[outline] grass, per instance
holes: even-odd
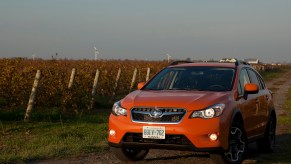
[[[286,72],[287,69],[291,69],[289,68],[280,68],[282,69],[277,69],[266,71],[260,73],[263,78],[265,81],[269,81],[280,76],[281,75]]]
[[[52,117],[46,121],[34,121],[29,123],[25,123],[22,121],[1,121],[2,116],[0,112],[0,163],[24,163],[36,160],[52,158],[59,158],[67,156],[77,156],[84,153],[99,152],[108,148],[107,143],[107,128],[108,110],[104,110],[101,112],[97,112],[89,114],[84,114],[81,116],[68,117],[60,118],[57,120]],[[43,113],[38,115],[44,115]]]
[[[286,100],[285,107],[288,112],[291,112],[291,90],[289,90],[287,99],[289,100],[287,102]],[[291,89],[291,86],[290,87]]]

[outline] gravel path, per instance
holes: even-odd
[[[209,155],[205,154],[198,154],[194,152],[182,151],[160,150],[151,150],[147,156],[144,160],[139,162],[134,162],[140,164],[160,164],[165,163],[169,164],[176,163],[197,163],[201,164],[205,163],[209,164],[214,163],[209,159]],[[31,163],[48,164],[81,164],[85,163],[87,164],[96,163],[105,164],[120,163],[111,152],[108,150],[98,154],[93,153],[77,157],[70,157],[62,159],[53,159],[41,161],[33,162]],[[267,87],[274,91],[274,99],[277,115],[278,118],[281,115],[287,115],[286,111],[284,110],[284,106],[286,99],[286,94],[291,84],[291,72],[285,73],[285,75],[266,83]],[[285,135],[288,129],[285,128],[284,125],[277,125],[277,145],[275,151],[272,155],[276,155],[280,153],[280,147],[282,146],[282,142],[287,139],[286,135]],[[255,144],[249,144],[249,152],[247,158],[243,163],[255,163],[260,156],[257,149]]]

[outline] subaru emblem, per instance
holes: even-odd
[[[156,107],[154,107],[156,108],[150,111],[150,116],[154,118],[158,118],[162,117],[163,113],[161,110]]]

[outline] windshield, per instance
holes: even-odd
[[[227,91],[231,90],[232,85],[234,77],[235,71],[233,68],[228,68],[206,67],[168,67],[162,71],[151,80],[142,90],[187,90],[210,91]]]

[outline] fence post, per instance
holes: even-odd
[[[121,74],[121,69],[119,68],[115,83],[113,90],[111,101],[114,101],[116,95],[116,91],[118,86],[118,82]]]
[[[100,73],[100,72],[97,68],[96,72],[93,84],[92,93],[91,92],[92,96],[92,97],[89,108],[88,110],[92,110],[94,105],[95,100],[96,90],[97,86]]]
[[[37,71],[34,82],[31,93],[28,104],[26,111],[25,117],[24,118],[24,122],[29,122],[31,118],[31,114],[35,100],[36,94],[37,94],[37,90],[39,86],[39,82],[41,77],[41,72],[42,71],[38,70]]]
[[[73,67],[71,74],[68,86],[68,89],[71,89],[73,85],[75,75],[76,71],[75,67],[74,69]]]
[[[134,85],[136,78],[137,72],[137,68],[134,69],[134,70],[132,79],[129,91],[130,93]]]
[[[146,81],[150,80],[149,79],[150,72],[150,68],[148,66],[147,70]]]

